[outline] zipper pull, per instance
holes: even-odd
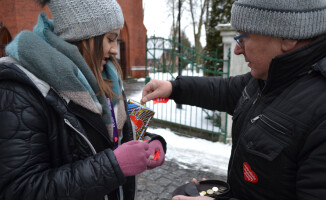
[[[261,116],[262,115],[259,115],[255,117],[250,120],[252,122],[250,123],[255,123]]]
[[[254,105],[261,96],[261,95],[260,91],[257,95],[256,99],[254,100],[253,105]]]

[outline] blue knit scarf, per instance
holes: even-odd
[[[53,22],[42,12],[39,17],[37,23],[32,32],[28,31],[23,31],[17,35],[13,41],[6,47],[6,53],[18,61],[30,72],[40,79],[46,82],[64,97],[95,113],[100,114],[108,128],[110,136],[112,133],[112,120],[109,105],[104,94],[95,96],[100,90],[96,79],[94,75],[80,53],[77,47],[63,40],[53,33]],[[114,65],[109,61],[104,68],[102,75],[114,82],[112,90],[120,97],[121,91],[121,80]],[[117,103],[118,99],[114,99],[113,102]]]

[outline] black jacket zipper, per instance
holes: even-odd
[[[231,173],[234,160],[234,157],[236,153],[238,147],[242,136],[244,132],[248,129],[248,124],[242,132],[241,130],[241,134],[240,132],[237,143],[233,152],[232,158],[231,158],[229,167],[228,176],[229,178],[231,174]],[[247,116],[249,116],[245,119],[250,119],[250,117],[254,111],[255,110],[254,106],[256,106],[257,101],[260,100],[261,94],[259,91],[256,98],[251,105],[251,108],[248,109],[249,112]],[[248,95],[246,90],[244,90],[246,95]],[[248,120],[244,120],[245,123]],[[247,96],[249,97],[248,99],[251,97]]]
[[[286,128],[282,125],[276,122],[265,115],[263,114],[261,114],[251,119],[251,123],[255,123],[256,121],[260,119],[261,121],[269,127],[281,134],[286,135],[285,131],[282,131],[285,130],[287,130],[287,128]],[[283,130],[281,130],[279,129],[282,128]],[[281,127],[279,128],[277,127]]]

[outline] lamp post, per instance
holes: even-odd
[[[182,72],[181,65],[181,61],[180,57],[181,53],[181,0],[179,0],[178,9],[178,43],[180,44],[178,50],[179,55],[178,62],[178,75],[180,76],[182,74],[181,70]]]
[[[178,5],[178,41],[179,45],[178,52],[179,55],[178,60],[178,75],[181,76],[182,74],[182,68],[180,56],[181,56],[181,47],[182,49],[181,44],[181,0],[179,0]],[[181,104],[177,104],[176,106],[178,109],[182,109],[182,105]]]

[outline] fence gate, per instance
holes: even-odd
[[[159,37],[151,37],[146,39],[146,66],[145,70],[146,82],[147,84],[151,79],[168,80],[174,80],[178,75],[189,76],[221,76],[228,77],[229,75],[230,61],[230,51],[228,56],[228,60],[217,59],[217,54],[215,58],[206,56],[196,52],[194,49],[184,46],[172,40]],[[189,134],[213,140],[218,140],[226,142],[227,134],[227,114],[222,112],[215,111],[204,109],[198,107],[186,105],[176,105],[173,100],[165,104],[155,104],[155,106],[152,101],[145,104],[155,111],[154,120],[152,121],[165,124],[173,129],[183,130]],[[227,65],[227,72],[222,72],[223,65]]]

